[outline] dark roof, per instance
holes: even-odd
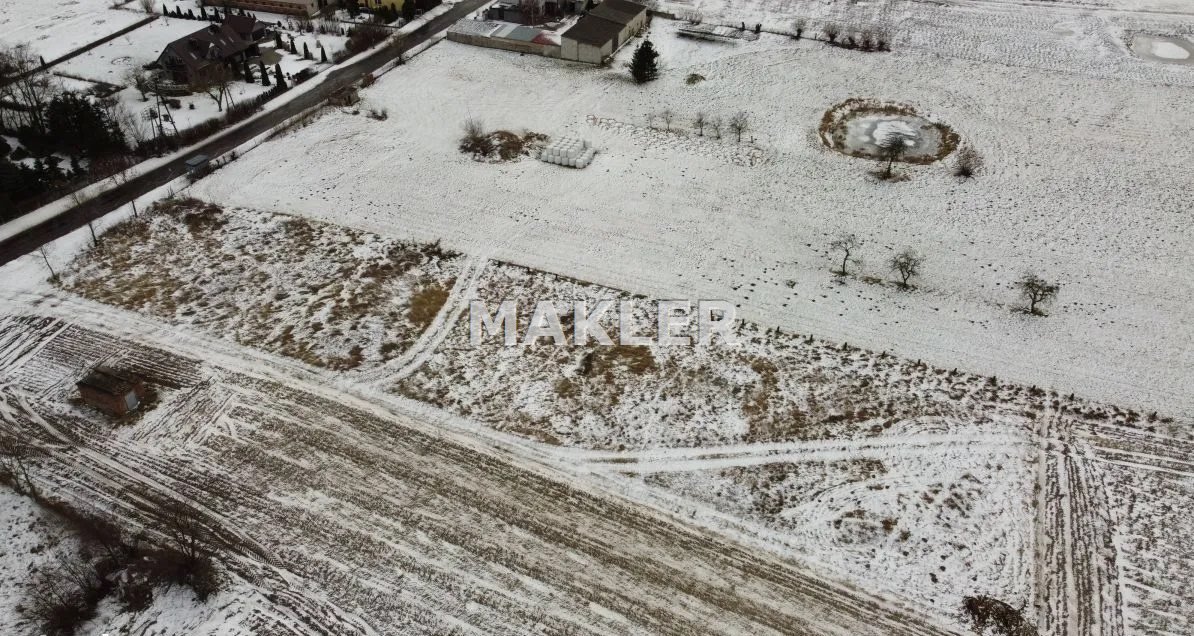
[[[569,39],[582,43],[600,47],[606,43],[615,41],[618,35],[625,25],[589,14],[580,18],[577,23],[562,34],[562,38]]]
[[[111,395],[122,396],[134,390],[137,381],[132,377],[121,372],[110,369],[96,367],[84,379],[78,382],[78,386],[86,386]]]
[[[646,11],[646,7],[628,0],[605,0],[590,10],[589,14],[618,23],[624,26],[629,24],[638,16]]]
[[[255,42],[250,38],[243,37],[233,25],[226,21],[219,25],[213,24],[168,44],[162,56],[170,53],[192,72],[200,71],[216,62],[232,56],[253,46]]]
[[[243,39],[252,39],[255,32],[259,33],[265,30],[265,25],[257,21],[255,17],[240,15],[227,15],[224,19],[222,24],[228,26]]]

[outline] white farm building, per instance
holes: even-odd
[[[626,0],[605,0],[578,20],[576,24],[561,34],[560,59],[599,64],[644,27],[647,19],[647,10],[645,6]]]

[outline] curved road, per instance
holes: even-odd
[[[198,153],[214,157],[227,152],[257,136],[270,130],[287,119],[323,102],[334,92],[358,81],[363,75],[374,71],[486,4],[489,0],[463,0],[448,11],[411,32],[396,39],[392,45],[381,47],[365,57],[347,65],[337,67],[327,72],[319,86],[275,108],[271,108],[232,129],[219,133],[190,152],[100,194],[86,203],[66,211],[0,243],[0,266],[55,239],[67,234],[184,174],[186,170],[185,161]]]

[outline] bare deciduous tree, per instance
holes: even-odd
[[[842,234],[830,242],[829,246],[831,250],[842,252],[841,268],[833,273],[844,276],[848,275],[848,265],[851,260],[851,255],[860,249],[862,245],[862,242],[855,234]]]
[[[822,30],[826,39],[831,43],[835,43],[841,32],[840,26],[832,22],[825,25]]]
[[[138,0],[138,5],[140,9],[144,12],[148,14],[155,14],[155,0]]]
[[[152,83],[148,74],[136,68],[131,68],[126,73],[124,79],[125,84],[133,87],[140,93],[142,101],[147,101],[149,92],[152,90]]]
[[[807,19],[801,18],[794,21],[793,26],[793,34],[796,39],[800,39],[807,28]]]
[[[671,124],[674,119],[675,115],[674,111],[669,108],[662,111],[659,116],[665,123],[667,131],[670,132],[671,128],[670,129]]]
[[[904,156],[908,149],[907,142],[909,138],[907,135],[896,132],[892,132],[877,141],[875,145],[880,158],[887,162],[885,169],[881,176],[885,179],[891,179],[893,175],[893,168],[894,162]]]
[[[230,87],[235,79],[232,72],[226,67],[222,65],[214,65],[211,70],[192,84],[192,89],[207,94],[217,105],[218,111],[222,111],[226,99],[230,106],[232,101]]]
[[[900,284],[902,288],[909,289],[909,280],[919,274],[924,258],[909,247],[892,257],[889,263],[890,269],[900,277]]]
[[[1019,289],[1022,295],[1029,304],[1027,311],[1033,315],[1046,315],[1039,309],[1039,305],[1047,303],[1057,295],[1060,285],[1055,283],[1049,283],[1034,273],[1028,273],[1015,283],[1015,287]]]
[[[52,281],[57,281],[58,275],[52,266],[48,257],[48,252],[47,247],[44,245],[39,247],[37,251],[41,255],[46,266],[50,273]]]
[[[21,494],[28,493],[36,497],[37,491],[28,471],[28,461],[40,453],[40,449],[19,436],[16,432],[0,428],[0,477],[8,477],[14,490]]]
[[[43,70],[40,59],[27,45],[22,44],[14,47],[0,50],[0,98],[15,103],[19,108],[0,109],[0,116],[11,117],[20,123],[10,128],[17,128],[21,125],[29,126],[42,135],[47,133],[45,114],[46,107],[58,91],[58,87],[51,75]]]
[[[700,136],[704,136],[704,129],[707,123],[707,115],[703,112],[698,112],[694,118],[693,124],[697,129]]]
[[[728,123],[729,128],[736,134],[736,140],[740,143],[744,132],[749,129],[749,118],[746,112],[742,111],[739,111],[732,116]]]
[[[706,122],[707,127],[709,128],[712,136],[717,139],[721,139],[722,135],[722,124],[721,119],[717,117],[713,117]]]

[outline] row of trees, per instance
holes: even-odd
[[[1029,272],[1021,276],[1014,284],[1026,304],[1025,311],[1032,315],[1045,315],[1041,308],[1056,296],[1060,288],[1058,283],[1047,281],[1035,273]],[[912,289],[911,280],[919,276],[925,260],[923,256],[911,248],[906,248],[887,259],[888,270],[897,277],[897,285],[902,289]],[[856,254],[863,248],[863,241],[854,234],[843,234],[834,238],[829,244],[830,250],[840,255],[841,259],[838,268],[832,272],[844,277],[851,274],[849,267],[861,263]]]
[[[711,116],[704,111],[700,111],[693,116],[690,123],[699,136],[705,136],[707,131],[710,136],[719,140],[722,136],[723,130],[727,130],[735,135],[736,141],[740,143],[744,134],[751,129],[750,117],[744,110],[735,113],[724,120],[718,116]],[[656,113],[652,113],[647,116],[649,126],[655,127],[657,121],[662,123],[666,131],[671,132],[678,115],[674,110],[668,108]]]

